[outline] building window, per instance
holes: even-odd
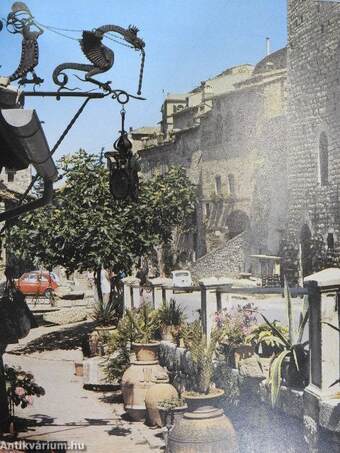
[[[17,173],[13,170],[6,170],[7,176],[7,182],[12,182],[14,181],[15,173]]]
[[[229,192],[231,194],[235,194],[236,190],[235,185],[235,178],[233,174],[229,174],[228,176]]]
[[[322,132],[320,136],[319,145],[319,176],[320,186],[324,186],[328,185],[329,179],[329,159],[328,144],[328,140],[327,136],[325,132]]]
[[[211,204],[207,203],[205,205],[205,214],[206,218],[208,218],[209,219],[211,211],[210,209],[210,205]]]
[[[220,177],[219,175],[215,177],[215,191],[216,195],[220,195],[221,193],[221,175]]]

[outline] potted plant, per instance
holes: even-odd
[[[108,333],[110,334],[115,329],[119,319],[119,305],[123,304],[122,296],[114,296],[107,301],[100,299],[97,301],[94,307],[92,317],[96,321],[97,325],[96,330],[99,333],[104,335]]]
[[[188,404],[189,411],[192,411],[201,406],[214,406],[217,402],[224,394],[223,390],[214,388],[212,381],[214,370],[213,360],[215,356],[216,349],[220,338],[221,332],[217,330],[213,331],[209,342],[207,341],[207,337],[203,333],[202,327],[197,322],[192,331],[192,337],[189,351],[190,351],[193,368],[192,379],[193,379],[192,390],[184,392],[182,396]]]
[[[160,324],[161,336],[164,341],[178,342],[179,335],[180,329],[184,322],[186,318],[183,308],[177,304],[176,300],[172,298],[169,303],[163,300],[162,306],[158,309],[158,315]]]
[[[195,452],[211,451],[225,452],[223,451],[238,452],[238,444],[236,434],[232,424],[218,405],[219,401],[224,396],[224,391],[213,386],[213,382],[214,366],[213,362],[220,334],[219,330],[214,330],[209,341],[203,333],[201,327],[196,324],[199,328],[196,327],[192,332],[190,350],[192,362],[192,369],[193,385],[191,390],[183,393],[182,395],[188,406],[188,410],[181,417],[177,419],[173,427],[169,432],[168,439],[168,447],[169,451],[183,451],[183,444],[186,451]]]
[[[239,361],[242,359],[248,358],[254,354],[254,347],[250,344],[246,342],[246,338],[253,328],[257,321],[255,313],[256,308],[251,302],[243,306],[238,305],[230,310],[223,310],[216,313],[215,318],[216,327],[220,333],[220,344],[223,346],[228,365],[233,368],[237,368]]]
[[[281,340],[281,338],[274,334],[272,328],[266,323],[262,323],[252,328],[251,333],[245,337],[245,343],[251,345],[255,348],[255,352],[261,357],[265,358],[269,358],[283,350],[286,344]],[[278,332],[279,331],[286,339],[288,336],[288,328],[281,325],[277,320],[272,323]]]
[[[268,381],[271,389],[271,399],[273,408],[276,405],[280,392],[282,381],[288,386],[302,388],[308,384],[308,360],[309,356],[306,347],[308,341],[302,342],[304,329],[308,319],[309,315],[308,299],[304,297],[303,309],[300,315],[299,324],[296,334],[293,329],[292,310],[292,305],[290,293],[287,281],[285,278],[285,298],[288,315],[288,338],[281,333],[279,329],[262,314],[261,315],[266,323],[271,328],[273,335],[278,337],[284,345],[283,350],[275,356],[270,366]]]
[[[131,324],[134,333],[135,341],[131,344],[136,355],[137,361],[152,361],[157,359],[160,342],[155,340],[160,325],[157,310],[152,309],[150,305],[145,302],[142,306],[134,310],[127,310],[126,314]]]
[[[161,418],[163,427],[173,426],[177,419],[181,418],[188,407],[184,400],[181,398],[170,398],[172,399],[167,399],[160,401],[157,407],[159,411]]]
[[[15,411],[15,407],[19,406],[23,409],[33,404],[33,400],[34,396],[39,397],[45,395],[45,390],[34,381],[34,376],[30,373],[24,371],[20,368],[10,367],[5,365],[4,370],[4,378],[5,376],[7,395],[9,404],[10,424],[10,432],[14,435],[16,431],[14,423]]]

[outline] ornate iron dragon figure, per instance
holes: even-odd
[[[86,72],[85,77],[85,81],[93,83],[106,91],[111,91],[110,85],[110,81],[103,83],[93,78],[93,76],[106,72],[111,69],[114,63],[114,52],[109,48],[104,45],[102,41],[105,33],[112,32],[118,33],[122,35],[127,43],[131,44],[135,49],[141,51],[142,57],[139,82],[138,91],[138,95],[141,94],[141,89],[145,56],[144,48],[145,44],[143,40],[137,36],[139,30],[135,26],[130,26],[126,29],[119,26],[111,25],[105,25],[91,31],[83,31],[80,43],[81,48],[86,57],[92,64],[65,63],[57,66],[53,73],[53,80],[55,84],[59,85],[60,89],[66,88],[68,81],[68,77],[63,71],[67,69],[72,69]],[[62,78],[58,77],[62,74]]]
[[[38,65],[39,59],[39,54],[38,37],[44,32],[38,25],[34,23],[33,17],[28,7],[22,2],[15,2],[11,7],[12,12],[8,14],[7,21],[7,30],[14,34],[21,33],[23,37],[22,42],[22,46],[21,59],[18,67],[14,73],[9,76],[9,81],[19,80],[20,85],[32,83],[35,84],[40,84],[44,81],[34,73],[34,68]],[[27,79],[26,76],[28,73],[32,73],[32,79]],[[31,28],[33,24],[38,30],[32,32]]]

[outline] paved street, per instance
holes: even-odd
[[[43,440],[72,442],[85,445],[87,453],[114,453],[123,451],[137,453],[149,452],[151,448],[147,442],[148,438],[156,443],[160,443],[155,436],[159,431],[150,430],[144,423],[132,423],[124,418],[120,392],[99,392],[87,391],[82,388],[82,378],[74,376],[74,362],[77,352],[72,349],[64,349],[77,345],[71,340],[79,336],[80,329],[86,329],[86,323],[80,323],[71,326],[41,327],[32,331],[25,341],[8,348],[10,352],[4,355],[4,362],[10,365],[21,366],[24,370],[33,372],[38,384],[42,385],[46,391],[46,396],[39,398],[35,398],[33,405],[24,410],[20,409],[16,410],[16,415],[25,419],[25,431],[19,434],[19,439],[32,440]],[[41,352],[43,343],[47,341],[46,351]],[[77,333],[71,336],[72,329]],[[158,452],[158,448],[151,450]]]

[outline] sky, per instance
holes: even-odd
[[[36,20],[43,25],[79,31],[73,32],[63,32],[68,38],[47,30],[39,37],[40,61],[35,73],[45,80],[40,90],[55,90],[52,80],[52,71],[58,64],[67,62],[88,63],[81,51],[78,40],[81,36],[81,29],[89,30],[107,24],[119,25],[125,28],[132,24],[139,28],[139,36],[145,40],[146,59],[142,95],[147,101],[131,100],[126,106],[126,127],[138,127],[157,124],[161,119],[160,108],[167,93],[188,92],[205,80],[232,66],[248,63],[255,64],[265,56],[265,37],[270,37],[273,51],[285,46],[287,38],[286,12],[286,0],[79,0],[26,0],[27,4]],[[110,151],[120,129],[120,104],[108,98],[101,100],[91,100],[85,110],[56,153],[55,157],[83,148],[90,152],[99,153],[102,147]],[[64,99],[57,101],[52,98],[32,98],[26,98],[25,106],[36,110],[41,120],[51,149],[81,104],[82,99]],[[97,77],[102,81],[112,80],[112,87],[125,90],[136,95],[139,73],[140,53],[105,39],[103,43],[115,52],[115,64],[109,72]],[[8,76],[14,72],[20,62],[21,44],[21,35],[10,35],[5,28],[0,33],[0,76]],[[84,72],[69,71],[71,87],[79,87],[83,90],[92,89],[92,85],[80,82],[73,74],[83,77]],[[13,1],[0,0],[0,18],[6,18]]]

